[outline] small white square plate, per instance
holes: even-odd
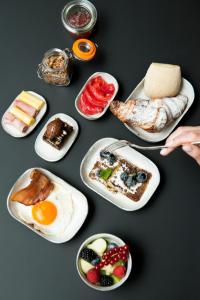
[[[63,180],[52,173],[45,169],[36,167],[29,169],[22,174],[15,183],[11,189],[7,198],[7,207],[10,214],[14,219],[21,223],[40,236],[51,242],[56,243],[63,243],[68,241],[74,237],[83,224],[87,216],[88,212],[88,203],[86,197],[82,193],[72,186]],[[51,181],[56,183],[62,185],[66,190],[71,192],[74,210],[71,221],[69,225],[64,233],[59,235],[46,235],[41,232],[37,230],[32,226],[19,219],[19,218],[15,209],[15,202],[11,200],[11,195],[15,192],[27,186],[30,182],[30,174],[33,169],[38,169],[43,173],[48,176]]]
[[[53,115],[47,122],[43,128],[38,135],[35,142],[35,150],[38,155],[39,156],[45,160],[50,162],[54,162],[59,160],[63,158],[66,154],[74,142],[78,134],[78,130],[79,130],[77,122],[71,117],[67,115],[62,113],[58,113],[58,114]],[[65,143],[61,149],[59,150],[55,148],[51,145],[45,141],[43,140],[43,136],[46,130],[47,125],[56,118],[60,118],[63,122],[65,122],[73,127],[73,130],[65,142]]]
[[[76,109],[79,113],[81,115],[85,118],[89,120],[95,120],[103,116],[107,110],[111,102],[112,102],[116,95],[118,91],[119,87],[117,80],[111,75],[109,73],[101,72],[96,72],[88,78],[88,79],[80,91],[78,95],[75,100],[75,105]],[[78,107],[78,104],[79,98],[82,92],[87,84],[92,78],[97,77],[97,76],[101,76],[108,84],[112,83],[114,85],[115,89],[115,91],[111,99],[109,100],[107,105],[102,112],[94,115],[87,115],[82,112]]]
[[[26,136],[32,132],[33,130],[41,120],[46,112],[47,108],[47,103],[44,97],[32,91],[26,91],[29,93],[33,95],[34,96],[36,96],[45,102],[43,106],[36,117],[36,121],[35,122],[32,126],[28,127],[27,131],[23,133],[18,130],[13,126],[9,124],[6,123],[4,119],[5,117],[6,112],[9,112],[15,100],[17,100],[17,96],[15,99],[8,108],[4,114],[1,121],[2,126],[4,130],[5,131],[10,135],[16,138],[21,138]]]
[[[181,89],[179,93],[188,97],[188,102],[186,107],[185,110],[180,117],[170,124],[160,132],[156,133],[154,133],[148,132],[140,128],[128,126],[127,124],[124,124],[129,130],[140,138],[148,142],[159,142],[167,138],[170,134],[175,128],[183,117],[187,112],[191,106],[194,100],[195,95],[193,87],[190,82],[183,78],[182,79],[182,84]],[[130,95],[125,102],[126,102],[130,99],[134,99],[138,98],[145,99],[150,99],[145,95],[144,90],[144,78],[136,87]]]
[[[157,188],[159,184],[160,180],[160,175],[159,171],[157,167],[153,162],[143,155],[128,146],[117,150],[116,153],[124,158],[128,161],[145,170],[151,173],[152,175],[151,179],[150,179],[145,191],[142,196],[140,200],[136,202],[130,199],[124,195],[120,193],[114,193],[110,191],[101,183],[95,180],[93,180],[88,176],[93,167],[95,163],[100,157],[100,151],[113,142],[117,141],[117,139],[111,138],[103,138],[94,143],[88,151],[82,161],[80,168],[80,172],[81,178],[85,185],[95,192],[100,195],[113,204],[124,210],[128,211],[132,211],[137,210],[143,207],[149,200]]]

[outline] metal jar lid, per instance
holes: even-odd
[[[97,12],[95,7],[90,1],[86,0],[75,0],[70,2],[63,8],[61,16],[64,27],[70,32],[74,34],[79,34],[88,32],[93,29],[94,26],[97,20]],[[91,18],[89,22],[84,26],[80,27],[72,27],[69,22],[69,19],[68,21],[71,12],[77,8],[84,8],[90,14]]]

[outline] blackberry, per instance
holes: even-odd
[[[98,256],[93,250],[88,248],[84,248],[80,253],[80,257],[90,263],[91,261],[95,260]]]
[[[110,286],[112,286],[114,282],[112,277],[111,277],[107,275],[102,275],[100,278],[100,285],[105,287]]]

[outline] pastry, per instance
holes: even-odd
[[[179,117],[180,117],[183,112],[184,111],[188,101],[187,96],[179,95],[176,97],[167,98],[151,100],[141,99],[131,99],[126,102],[115,101],[111,102],[110,107],[111,112],[121,121],[127,124],[132,127],[138,127],[150,132],[158,132],[168,125],[173,121]]]
[[[147,71],[145,78],[144,85],[144,91],[147,96],[153,99],[157,98],[172,97],[177,96],[180,90],[181,82],[181,71],[180,66],[176,65],[166,64],[156,63],[152,63]]]
[[[96,180],[103,184],[109,191],[116,193],[120,193],[124,195],[130,199],[134,201],[139,201],[143,194],[146,188],[151,177],[151,173],[144,170],[129,162],[122,157],[113,154],[109,152],[101,151],[99,160],[97,160],[89,174],[89,177],[94,180]]]
[[[19,202],[25,205],[33,205],[40,201],[41,201],[45,200],[53,189],[54,188],[54,184],[50,181],[48,177],[38,170],[34,169],[31,173],[30,176],[31,180],[30,184],[26,187],[16,192],[11,195],[11,200]]]
[[[57,149],[60,150],[63,146],[66,140],[72,132],[73,131],[73,127],[68,124],[67,123],[62,121],[60,118],[56,118],[56,119],[52,121],[48,124],[45,132],[43,136],[44,141],[48,142],[50,144]]]

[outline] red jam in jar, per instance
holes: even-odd
[[[84,27],[90,23],[92,17],[90,11],[85,8],[85,7],[76,5],[78,6],[74,6],[69,12],[67,17],[68,19],[68,24],[73,28],[80,28]]]

